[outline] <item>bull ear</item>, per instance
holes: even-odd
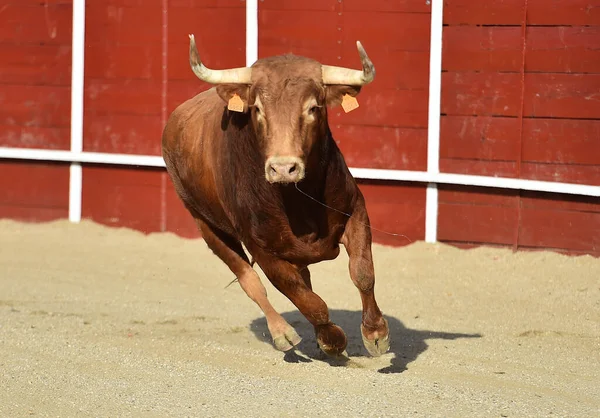
[[[216,86],[217,94],[221,97],[224,102],[227,103],[236,95],[240,97],[244,104],[244,112],[246,112],[248,108],[249,86],[245,84],[220,84]]]
[[[337,106],[341,104],[343,97],[347,94],[355,98],[360,92],[362,86],[342,85],[327,85],[326,88],[326,102],[328,107],[332,108]]]

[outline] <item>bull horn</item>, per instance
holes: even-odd
[[[213,84],[232,83],[247,84],[251,84],[251,77],[252,69],[248,67],[237,68],[222,70],[215,70],[207,68],[202,64],[196,45],[194,36],[193,34],[189,36],[190,40],[189,57],[191,67],[195,75],[201,80]]]
[[[375,69],[360,41],[357,41],[357,48],[362,63],[363,69],[362,71],[341,67],[322,65],[322,75],[323,83],[327,85],[332,85],[336,84],[345,85],[364,85],[372,82],[375,76]]]

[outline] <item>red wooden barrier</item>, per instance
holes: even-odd
[[[600,0],[528,0],[524,69],[522,23],[525,0],[445,0],[442,71],[441,171],[538,179],[600,185]],[[164,116],[185,100],[209,87],[194,78],[187,59],[188,33],[195,33],[204,62],[215,68],[242,66],[245,60],[245,2],[237,0],[169,0],[165,16],[162,0],[87,0],[84,150],[93,151],[159,155]],[[412,170],[426,170],[430,10],[425,1],[351,0],[267,0],[259,2],[259,56],[292,52],[307,55],[329,65],[359,66],[355,40],[361,39],[377,68],[377,80],[360,94],[360,108],[348,115],[336,109],[329,114],[334,135],[350,166]],[[0,32],[0,146],[69,149],[71,30],[72,0],[4,0]],[[464,187],[440,186],[439,239],[462,247],[482,243],[536,248],[543,247],[600,255],[600,204],[597,199]],[[186,236],[197,236],[194,225],[163,171],[120,167],[85,166],[83,189],[83,216],[109,225],[126,226],[148,232],[166,230]],[[0,216],[37,221],[67,217],[68,206],[68,164],[0,162]],[[374,227],[415,240],[424,239],[425,186],[405,183],[361,182]],[[401,246],[408,240],[374,231],[376,241]],[[166,38],[163,38],[163,17],[167,17]]]
[[[527,0],[527,27],[523,38],[524,0],[481,2],[465,0],[449,0],[445,2],[444,31],[441,142],[441,170],[447,172],[502,176],[600,185],[600,37],[600,2],[585,0]],[[440,192],[439,237],[445,241],[461,244],[482,242],[531,248],[544,247],[600,254],[597,238],[600,225],[600,211],[596,201],[585,198],[562,197],[527,193],[493,192],[476,189],[444,186]]]

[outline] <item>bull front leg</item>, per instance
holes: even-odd
[[[388,351],[390,345],[388,324],[381,312],[377,304],[374,291],[375,279],[371,245],[372,241],[370,224],[363,197],[360,195],[352,215],[348,221],[341,242],[345,247],[349,257],[349,270],[352,281],[359,290],[362,302],[362,315],[361,332],[364,346],[372,356],[379,356]]]
[[[347,343],[347,338],[341,327],[331,322],[327,305],[312,289],[309,270],[305,267],[299,267],[284,260],[280,259],[253,245],[249,244],[248,249],[265,274],[274,286],[292,302],[313,326],[315,331],[317,342],[321,350],[326,354],[333,357],[344,356]]]
[[[195,220],[208,246],[230,269],[235,275],[240,285],[249,298],[255,302],[265,315],[268,328],[276,348],[282,351],[288,351],[300,343],[301,339],[297,333],[273,307],[267,297],[267,292],[258,275],[251,265],[240,243],[231,237],[214,229],[199,219]]]

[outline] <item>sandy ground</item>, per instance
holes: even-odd
[[[184,240],[170,234],[145,235],[129,230],[107,228],[87,222],[75,226],[63,221],[34,225],[0,220],[0,417],[48,416],[149,417],[216,416],[487,416],[547,416],[584,417],[600,416],[600,260],[589,257],[569,257],[547,252],[519,253],[494,249],[459,250],[448,246],[418,243],[399,249],[375,246],[378,301],[389,321],[393,338],[391,352],[377,359],[367,357],[359,335],[360,299],[348,276],[345,252],[337,260],[312,266],[314,288],[329,304],[332,317],[349,335],[348,353],[352,359],[345,364],[332,362],[319,353],[310,326],[288,301],[267,284],[272,303],[305,338],[295,353],[284,355],[271,347],[263,315],[235,283],[225,288],[234,277],[200,240]]]

